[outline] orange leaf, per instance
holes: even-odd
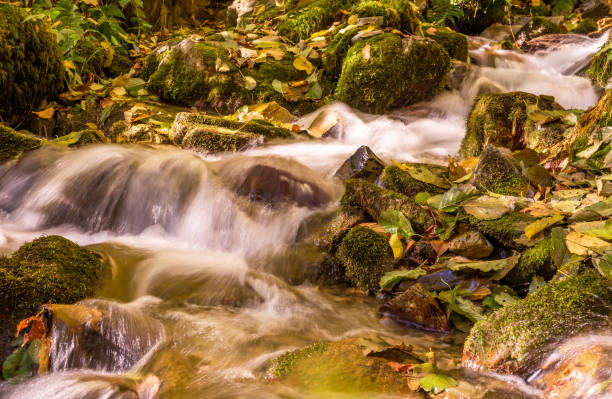
[[[370,51],[371,49],[370,44],[366,44],[362,49],[362,52],[361,52],[363,60],[369,60],[371,53],[370,55]]]
[[[55,112],[55,109],[52,107],[50,107],[42,111],[38,111],[38,112],[33,111],[33,114],[37,115],[39,118],[46,119],[51,119],[53,116]]]
[[[413,364],[404,364],[396,362],[391,361],[386,363],[387,366],[391,367],[394,371],[399,372],[403,372],[411,370],[414,366]]]

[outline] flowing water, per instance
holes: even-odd
[[[589,80],[576,75],[606,38],[590,39],[583,37],[554,51],[530,55],[492,49],[485,44],[470,53],[474,64],[458,90],[444,92],[434,100],[383,116],[364,115],[340,103],[331,104],[299,120],[307,128],[320,112],[334,113],[344,129],[340,138],[294,141],[254,148],[242,153],[207,157],[170,147],[133,145],[102,145],[73,150],[42,148],[18,162],[0,167],[0,251],[8,254],[25,242],[43,234],[58,234],[106,253],[113,261],[113,277],[96,298],[83,303],[100,310],[106,315],[100,328],[104,345],[87,348],[87,342],[77,342],[60,328],[53,330],[52,373],[17,386],[0,385],[0,396],[12,398],[131,398],[135,389],[141,397],[220,398],[356,397],[352,394],[300,390],[264,379],[267,362],[284,351],[320,341],[378,333],[403,339],[421,350],[433,349],[443,363],[451,365],[460,358],[461,339],[404,329],[378,316],[376,300],[346,290],[316,287],[306,282],[307,272],[321,255],[299,242],[301,222],[312,216],[325,214],[335,208],[343,186],[331,177],[340,164],[361,145],[366,144],[385,160],[443,162],[447,154],[455,154],[464,133],[465,118],[474,97],[482,92],[521,90],[554,96],[563,107],[585,109],[597,102],[598,95]],[[297,197],[304,193],[303,181],[318,190],[310,207],[294,202],[265,207],[240,195],[245,176],[252,167],[272,167],[297,179],[289,194]],[[539,392],[513,379],[505,384],[536,396]],[[153,375],[135,385],[136,376]],[[163,387],[173,385],[171,393]]]

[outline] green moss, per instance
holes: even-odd
[[[348,396],[352,398],[368,398],[381,393],[394,396],[401,395],[411,395],[406,379],[405,373],[397,372],[385,364],[390,360],[373,356],[364,356],[360,339],[348,339],[340,341],[313,345],[305,349],[292,352],[283,356],[273,363],[269,374],[275,377],[276,365],[282,363],[286,366],[277,371],[288,370],[280,374],[283,384],[296,387],[301,391],[312,393],[314,397],[323,397]]]
[[[513,212],[493,220],[479,220],[470,216],[470,221],[476,228],[478,230],[486,236],[507,247],[518,249],[523,249],[523,246],[513,241],[523,236],[524,228],[535,220],[535,219],[528,215],[520,212]]]
[[[35,137],[16,132],[16,131],[0,123],[0,164],[9,160],[19,157],[22,153],[33,150],[40,147],[42,145],[42,141]]]
[[[79,73],[85,81],[96,76],[102,76],[106,57],[105,53],[106,51],[96,39],[90,36],[78,42],[75,48],[75,53],[80,62],[78,62],[80,68]]]
[[[389,27],[401,30],[410,33],[418,33],[422,20],[417,8],[412,2],[405,0],[393,0],[384,2],[379,0],[365,0],[355,4],[351,10],[352,14],[356,14],[360,17],[371,17],[380,16],[384,18],[383,27]]]
[[[437,28],[433,34],[431,34],[426,31],[426,36],[434,40],[444,48],[452,58],[465,62],[468,58],[468,44],[466,36],[460,33],[454,32],[449,30]]]
[[[345,267],[346,271],[346,277],[358,288],[367,291],[373,292],[377,291],[380,278],[384,275],[392,260],[392,253],[387,238],[379,234],[368,228],[360,227],[355,227],[344,238],[339,246],[337,256]]]
[[[382,113],[390,109],[429,99],[436,95],[443,87],[447,73],[450,68],[450,58],[445,50],[432,40],[413,36],[405,38],[389,32],[359,42],[350,48],[345,59],[335,93],[336,98],[362,111],[373,113]],[[366,59],[361,52],[366,45],[370,46],[370,57]]]
[[[466,125],[466,134],[463,138],[459,152],[465,158],[481,155],[485,142],[510,149],[520,149],[522,145],[521,141],[527,116],[527,106],[537,104],[539,110],[552,110],[554,101],[551,97],[543,96],[536,96],[532,94],[523,92],[513,92],[500,94],[486,93],[475,98]]]
[[[274,360],[269,370],[270,374],[278,378],[282,378],[285,377],[292,372],[296,362],[302,358],[306,357],[306,358],[316,354],[321,354],[326,348],[326,343],[315,343],[315,344],[299,350],[288,352]]]
[[[111,77],[116,77],[128,73],[134,64],[131,59],[127,56],[119,54],[115,54],[112,61],[111,65],[106,69],[107,75]]]
[[[545,17],[539,16],[534,17],[524,26],[517,32],[516,36],[519,43],[524,43],[528,41],[537,37],[549,34],[554,34],[565,33],[566,31],[565,29],[555,24]]]
[[[351,179],[345,182],[345,192],[341,200],[342,208],[349,208],[356,207],[365,210],[373,220],[377,220],[382,213],[390,209],[401,210],[410,221],[415,231],[420,234],[436,223],[430,213],[415,203],[413,198],[401,194],[393,191],[380,188],[365,180],[361,179]]]
[[[608,40],[608,42],[599,49],[597,53],[593,56],[588,74],[602,87],[606,87],[607,84],[612,74],[612,40]]]
[[[342,64],[349,49],[352,45],[351,40],[358,32],[366,28],[366,26],[358,26],[344,31],[345,25],[337,29],[332,34],[332,39],[325,52],[322,57],[323,66],[332,78],[335,79],[339,76],[342,68]]]
[[[419,192],[426,192],[432,195],[444,193],[445,190],[437,186],[414,179],[409,173],[394,165],[390,165],[385,168],[380,176],[380,184],[383,188],[394,191],[412,198]]]
[[[278,27],[279,34],[294,42],[307,39],[314,33],[333,23],[335,13],[347,3],[346,1],[336,0],[317,0],[308,3],[304,6],[289,13],[286,20],[281,23]]]
[[[75,132],[62,136],[53,140],[54,143],[64,145],[70,147],[79,147],[90,144],[94,144],[101,143],[105,142],[105,138],[103,132],[96,130],[89,129]]]
[[[577,334],[588,333],[589,330],[605,328],[610,322],[612,299],[612,288],[609,282],[593,270],[585,273],[572,276],[560,281],[550,283],[526,298],[500,309],[475,325],[465,343],[463,360],[464,366],[486,369],[502,372],[518,372],[524,376],[538,366],[540,360],[553,345],[559,341]]]
[[[63,57],[58,45],[55,35],[51,33],[46,20],[30,20],[23,22],[28,15],[24,10],[8,3],[0,3],[0,87],[2,87],[2,96],[0,96],[0,118],[11,123],[12,119],[27,114],[40,104],[42,100],[51,98],[60,93],[64,86],[64,78]]]
[[[594,20],[590,18],[585,18],[571,31],[572,33],[581,34],[588,34],[594,32],[598,30],[597,22]]]
[[[533,247],[526,250],[522,253],[518,263],[508,274],[503,281],[515,287],[522,287],[530,283],[533,277],[537,275],[543,277],[547,280],[551,279],[556,271],[552,258],[553,252],[553,245],[552,240],[548,238],[539,242]]]
[[[504,195],[508,195],[519,196],[527,184],[521,173],[514,164],[510,154],[504,155],[501,150],[494,146],[489,144],[484,150],[480,157],[479,161],[474,173],[474,185],[484,191],[489,191]]]
[[[505,9],[506,5],[506,0],[453,0],[452,4],[457,5],[463,12],[463,16],[459,18],[456,23],[457,30],[463,33],[470,34],[480,34],[484,29],[497,22],[500,22],[506,15]]]
[[[557,115],[559,120],[548,122],[544,124],[539,124],[529,118],[525,123],[526,147],[536,150],[539,153],[544,152],[553,146],[561,142],[567,135],[569,130],[572,126],[563,121],[563,118],[573,113],[578,118],[580,118],[584,111],[580,110],[558,110],[556,111],[547,111],[551,115]]]

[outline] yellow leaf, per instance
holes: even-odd
[[[253,77],[249,76],[245,76],[243,80],[244,82],[244,87],[248,90],[254,90],[257,84],[256,80]]]
[[[309,75],[311,74],[313,69],[313,65],[306,58],[302,56],[298,57],[296,57],[293,62],[293,65],[297,70],[304,71]]]
[[[566,245],[569,251],[573,254],[583,256],[590,255],[594,252],[590,249],[600,249],[610,247],[610,243],[598,238],[594,237],[575,231],[571,231],[566,237]]]
[[[270,47],[272,48],[265,49],[261,52],[265,55],[271,56],[272,57],[276,60],[278,61],[282,60],[285,56],[285,52],[279,47]]]
[[[557,213],[550,217],[537,220],[529,225],[525,229],[525,233],[526,237],[530,239],[537,234],[542,231],[558,222],[562,221],[564,218],[564,216],[557,212]]]
[[[69,70],[75,70],[76,68],[75,64],[72,61],[68,60],[64,60],[63,63],[65,68]]]
[[[118,97],[126,97],[128,93],[127,94],[127,90],[123,87],[116,87],[112,89],[110,93],[111,97],[115,98]]]
[[[37,115],[39,118],[44,119],[50,119],[53,117],[55,110],[53,107],[50,107],[42,111],[34,112],[33,110],[33,114]]]
[[[393,253],[394,259],[397,259],[401,257],[403,253],[403,246],[402,242],[397,233],[391,236],[389,240],[389,245],[391,246]]]
[[[437,31],[435,27],[431,27],[426,30],[427,35],[428,34],[431,35],[435,35],[436,31]]]
[[[98,83],[94,83],[90,84],[90,89],[94,91],[102,91],[104,88],[104,86]]]
[[[356,22],[358,18],[358,15],[354,14],[348,18],[348,22],[347,20],[348,25],[354,25]]]

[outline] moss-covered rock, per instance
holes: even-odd
[[[584,112],[580,110],[558,110],[556,111],[547,111],[550,121],[546,120],[539,122],[530,118],[527,119],[524,126],[525,132],[525,144],[527,148],[533,149],[539,153],[546,153],[549,148],[561,142],[568,135],[569,131],[573,127],[580,116]]]
[[[390,165],[385,168],[380,176],[379,183],[383,188],[394,191],[409,197],[413,197],[420,192],[426,192],[432,195],[441,194],[446,190],[435,185],[420,181],[415,179],[407,172],[394,165]]]
[[[493,145],[489,144],[485,148],[481,155],[474,173],[473,181],[474,185],[484,191],[489,191],[500,194],[507,195],[519,196],[524,189],[527,183],[522,174],[514,164],[511,153],[506,149],[502,148],[498,148]]]
[[[6,125],[0,123],[0,164],[9,160],[19,157],[22,153],[33,150],[42,146],[42,141],[38,138],[17,132]]]
[[[292,65],[293,59],[291,54],[287,54],[283,60],[278,61],[270,58],[265,62],[256,64],[253,69],[246,67],[240,68],[228,57],[228,51],[221,42],[211,41],[195,41],[191,39],[186,39],[178,43],[164,45],[153,52],[147,59],[141,73],[143,79],[148,80],[147,88],[150,93],[158,95],[162,100],[178,104],[191,105],[195,104],[215,112],[231,113],[236,111],[240,106],[275,101],[284,107],[303,112],[311,110],[313,101],[288,100],[271,85],[275,79],[283,82],[303,80],[307,77],[305,71],[299,71]],[[245,82],[246,77],[254,78],[256,85],[253,90],[247,90]],[[321,79],[319,83],[325,92],[327,85]]]
[[[612,40],[608,40],[608,42],[601,47],[593,57],[590,68],[588,71],[589,75],[601,86],[605,88],[612,75]]]
[[[357,288],[371,292],[376,292],[379,288],[379,280],[389,269],[392,259],[392,252],[386,237],[368,228],[362,227],[356,227],[349,232],[343,239],[338,249],[337,255],[339,259],[345,267],[346,272],[346,276]]]
[[[593,270],[585,273],[572,276],[566,279],[548,284],[526,298],[518,301],[495,312],[486,319],[477,323],[472,329],[464,345],[463,366],[475,369],[518,373],[522,375],[528,375],[551,347],[559,341],[581,333],[586,333],[590,330],[603,328],[610,323],[612,312],[612,288],[610,282]]]
[[[506,276],[502,281],[514,287],[523,288],[532,281],[532,278],[537,275],[548,280],[554,276],[556,269],[553,263],[553,244],[551,239],[544,239],[531,248],[527,249],[522,253],[518,263]]]
[[[478,34],[491,25],[502,20],[506,14],[505,10],[506,4],[505,0],[453,0],[453,4],[457,5],[463,12],[463,16],[457,19],[456,26],[457,30],[463,33],[470,34]]]
[[[365,0],[357,3],[352,7],[351,12],[360,17],[383,17],[383,27],[389,27],[401,30],[410,33],[418,33],[422,20],[417,7],[411,2],[407,0],[393,0],[383,2],[379,0]]]
[[[67,135],[59,137],[53,140],[54,143],[64,145],[70,147],[79,147],[90,144],[105,143],[106,139],[103,132],[98,130],[88,129],[80,131],[74,132]]]
[[[516,40],[519,46],[521,46],[525,43],[537,37],[550,34],[557,34],[566,32],[566,30],[558,25],[550,21],[547,17],[537,16],[532,18],[529,22],[518,31],[516,35]]]
[[[468,44],[467,37],[460,33],[455,32],[451,30],[437,28],[433,31],[429,29],[425,31],[426,37],[433,39],[445,49],[453,59],[455,59],[466,62],[468,58]]]
[[[500,244],[507,247],[519,250],[523,250],[524,246],[514,241],[524,236],[524,228],[536,219],[524,213],[516,211],[507,214],[497,219],[489,220],[480,220],[470,217],[470,221],[475,228],[496,243]]]
[[[352,38],[359,32],[367,27],[366,25],[350,27],[343,26],[336,29],[332,34],[332,38],[327,48],[322,56],[322,62],[326,71],[333,79],[337,79],[341,72],[343,62],[349,49],[352,45]]]
[[[317,343],[305,348],[286,353],[273,361],[268,372],[272,377],[280,379],[283,383],[327,397],[334,392],[344,395],[364,397],[378,393],[389,394],[411,394],[406,379],[406,375],[394,370],[385,364],[390,360],[381,357],[371,356],[365,356],[359,339],[348,339],[335,342]]]
[[[570,32],[578,34],[588,34],[594,32],[598,30],[597,22],[594,20],[590,18],[585,18]]]
[[[552,97],[535,95],[523,92],[512,92],[500,94],[486,93],[475,98],[466,124],[466,134],[462,141],[459,153],[465,158],[477,156],[483,151],[485,142],[514,150],[521,149],[524,145],[523,140],[525,123],[527,119],[527,106],[537,105],[538,110],[551,110],[557,107]]]
[[[350,48],[344,61],[341,74],[335,92],[335,98],[365,112],[382,113],[388,110],[432,98],[443,88],[450,65],[450,58],[445,50],[433,40],[414,36],[404,37],[391,33],[385,33],[358,42]],[[369,46],[369,57],[364,57],[362,51],[365,46]]]
[[[345,184],[345,192],[341,200],[342,207],[357,207],[366,211],[373,220],[377,220],[382,213],[390,209],[401,210],[410,221],[415,231],[420,234],[435,223],[435,221],[430,213],[415,203],[413,198],[404,195],[393,191],[380,188],[365,180],[361,179],[350,179]]]
[[[42,100],[52,98],[60,92],[64,86],[64,76],[63,57],[54,34],[50,30],[45,20],[37,20],[33,19],[23,22],[28,15],[23,9],[7,3],[0,3],[0,93],[0,118],[10,122],[11,118],[26,114],[39,105]]]
[[[59,236],[44,236],[25,244],[8,258],[0,256],[0,320],[1,332],[0,351],[9,341],[8,336],[13,333],[17,322],[21,319],[36,313],[43,304],[50,303],[70,304],[94,295],[102,280],[109,275],[110,270],[95,253]]]
[[[296,9],[289,13],[286,19],[278,27],[278,32],[283,36],[294,42],[307,39],[312,34],[328,26],[333,22],[335,13],[341,8],[345,7],[348,1],[338,0],[316,0],[307,3],[303,6]]]
[[[163,144],[169,144],[170,142],[167,132],[155,125],[149,123],[137,124],[131,126],[127,126],[123,129],[120,121],[114,127],[118,130],[116,130],[115,142],[119,144],[130,143],[140,143]]]
[[[292,137],[291,132],[287,129],[273,125],[270,121],[255,119],[245,123],[208,115],[193,113],[182,112],[177,115],[168,137],[172,142],[185,148],[193,148],[209,152],[216,152],[237,151],[243,149],[247,146],[270,139]]]

